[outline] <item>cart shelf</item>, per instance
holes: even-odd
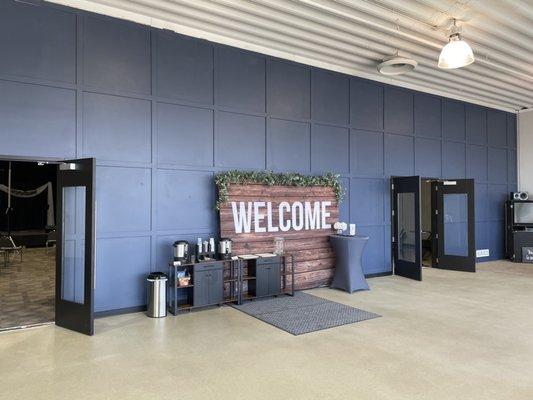
[[[169,264],[170,280],[170,289],[168,306],[171,313],[175,315],[185,311],[231,303],[241,304],[245,300],[252,300],[256,298],[274,296],[286,294],[294,295],[294,257],[289,254],[279,256],[278,262],[262,263],[269,268],[277,264],[280,269],[277,276],[281,283],[279,289],[271,290],[266,296],[259,293],[244,293],[245,282],[251,287],[260,283],[256,269],[248,269],[248,273],[244,275],[245,264],[250,268],[248,261],[238,259],[234,260],[208,260],[195,263],[190,263],[178,265]],[[194,283],[184,286],[178,286],[178,272],[183,270],[187,269]],[[287,281],[287,276],[291,276],[292,280],[289,285]],[[291,269],[289,272],[287,266],[290,261]],[[186,291],[179,291],[179,289],[193,289]]]

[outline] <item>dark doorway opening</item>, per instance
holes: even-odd
[[[55,271],[56,261],[55,257],[56,231],[55,206],[57,202],[57,164],[33,161],[2,161],[0,163],[0,331],[54,322],[55,306]]]
[[[434,215],[435,204],[433,183],[439,180],[432,178],[421,178],[421,229],[422,265],[425,267],[433,267],[433,257],[437,254],[435,247],[436,243],[435,239],[436,237]]]

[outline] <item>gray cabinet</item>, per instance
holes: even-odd
[[[281,262],[279,257],[271,257],[273,258],[255,259],[251,269],[255,274],[255,280],[249,280],[249,291],[252,296],[257,297],[271,296],[279,294],[281,291]]]
[[[194,266],[193,285],[194,283],[193,298],[193,306],[196,307],[209,305],[220,304],[223,302],[223,266],[219,264],[199,264]]]

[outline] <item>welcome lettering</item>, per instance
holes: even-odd
[[[273,218],[273,206],[272,202],[257,201],[258,202],[231,202],[232,212],[235,231],[238,234],[256,232],[254,233],[276,232],[280,231],[285,232],[292,230],[299,231],[304,230],[331,229],[331,224],[326,223],[331,214],[328,208],[332,205],[331,201],[316,201],[312,203],[308,201],[302,203],[298,201],[292,203],[286,202],[280,202],[278,206],[278,219]]]

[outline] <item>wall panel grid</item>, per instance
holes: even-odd
[[[454,178],[476,178],[478,247],[491,249],[491,259],[501,257],[502,203],[509,190],[516,189],[516,116],[499,111],[344,75],[101,16],[48,4],[33,6],[8,0],[0,3],[0,50],[0,134],[3,155],[54,158],[97,157],[98,244],[97,311],[141,305],[144,300],[143,275],[154,270],[165,270],[174,239],[215,236],[218,232],[213,174],[230,168],[321,173],[328,171],[339,173],[348,196],[340,206],[341,219],[358,224],[359,232],[371,236],[364,261],[366,273],[390,272],[390,219],[389,176],[396,175]],[[131,284],[110,292],[103,281],[121,276]]]

